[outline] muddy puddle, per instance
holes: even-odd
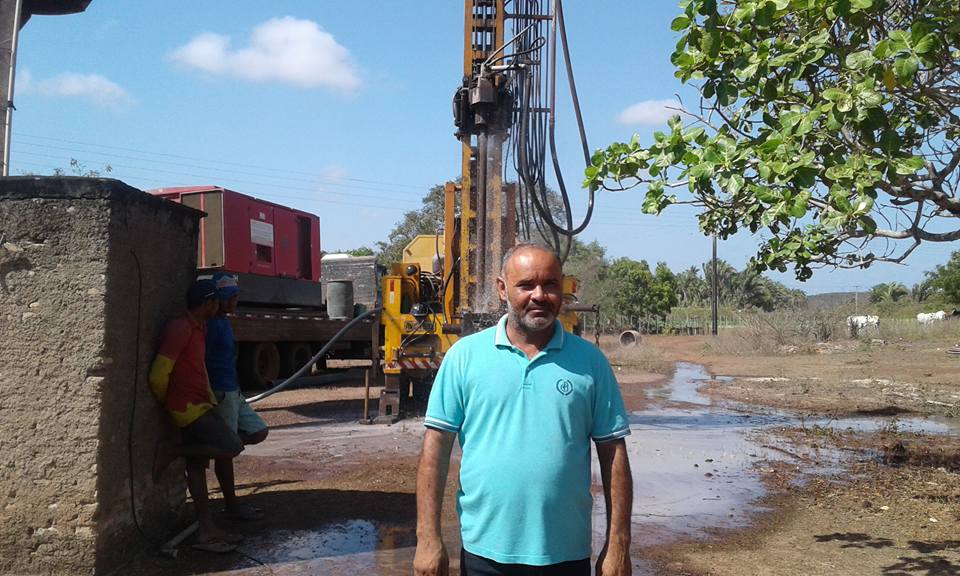
[[[804,419],[783,412],[730,403],[716,404],[696,390],[699,385],[713,377],[698,364],[678,363],[674,377],[662,386],[647,392],[655,402],[651,408],[631,415],[632,434],[627,443],[634,478],[633,537],[641,545],[661,544],[685,537],[702,535],[709,528],[731,528],[745,525],[752,514],[763,511],[755,503],[766,493],[756,468],[760,462],[776,460],[802,465],[807,472],[840,472],[844,456],[834,451],[822,449],[798,454],[796,447],[780,446],[762,431],[775,427],[816,426],[838,430],[872,431],[895,426],[898,430],[935,433],[956,433],[955,425],[943,420],[912,418],[875,417],[835,419]],[[602,492],[595,496],[594,517],[595,548],[602,545],[605,527],[605,513]],[[600,484],[599,470],[594,463],[594,484]]]
[[[631,414],[632,433],[627,442],[634,478],[633,535],[638,545],[647,546],[702,535],[711,528],[728,528],[746,525],[751,515],[761,510],[756,503],[765,493],[757,469],[763,461],[780,460],[828,472],[842,469],[842,455],[823,450],[799,455],[796,447],[777,446],[762,430],[775,427],[816,426],[867,431],[895,425],[900,429],[941,433],[957,433],[948,423],[933,420],[877,417],[836,420],[802,420],[794,415],[733,404],[716,404],[696,391],[699,384],[712,378],[700,365],[679,363],[673,378],[661,387],[648,391],[654,403],[650,409]],[[365,519],[349,519],[304,530],[274,531],[246,539],[233,568],[215,574],[245,575],[364,574],[391,576],[410,573],[415,546],[415,527],[411,523],[393,524]],[[409,420],[394,427],[365,426],[349,423],[293,426],[271,432],[270,441],[250,449],[251,454],[276,458],[297,458],[320,449],[331,456],[361,452],[371,457],[384,452],[415,450],[420,444],[409,439],[422,433],[422,421]],[[594,461],[595,506],[593,519],[595,550],[599,550],[604,540],[605,514],[599,470]],[[638,562],[633,574],[655,574],[652,568]],[[457,542],[447,539],[452,555],[458,554]]]

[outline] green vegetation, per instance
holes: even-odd
[[[444,185],[434,185],[424,197],[420,208],[406,212],[399,223],[392,229],[385,242],[377,241],[377,249],[378,263],[388,267],[393,263],[401,261],[403,248],[418,235],[427,234],[437,234],[442,230],[444,219]]]
[[[585,174],[587,186],[604,186],[620,190],[639,185],[645,188],[644,212],[657,214],[681,200],[702,208],[698,221],[703,232],[725,238],[741,229],[767,233],[754,258],[756,270],[784,270],[792,263],[797,279],[808,279],[816,266],[865,267],[877,261],[902,262],[920,242],[944,242],[960,239],[960,127],[958,81],[960,77],[960,6],[956,0],[683,0],[672,28],[681,34],[672,57],[677,77],[699,89],[700,106],[670,120],[667,131],[655,133],[653,145],[641,146],[639,137],[598,150]],[[681,199],[671,191],[686,189],[690,197]]]
[[[888,283],[883,283],[875,285],[871,290],[870,301],[874,303],[891,302],[897,302],[910,295],[910,291],[901,283],[897,282],[892,282]]]
[[[928,281],[932,290],[939,291],[945,301],[952,305],[960,307],[960,251],[956,251],[951,254],[949,261],[943,265],[937,266],[935,270],[928,273]]]

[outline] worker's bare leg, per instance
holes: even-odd
[[[235,510],[237,505],[235,490],[235,476],[234,472],[233,459],[216,459],[214,465],[214,470],[222,491],[225,507],[228,512]]]
[[[215,527],[210,513],[206,477],[206,471],[203,467],[191,466],[187,468],[187,479],[188,489],[193,500],[198,524],[197,537],[197,542],[205,542],[221,537],[220,530]]]
[[[223,494],[225,507],[228,513],[239,513],[240,511],[236,497],[235,488],[235,472],[232,458],[227,459],[219,458],[215,460],[214,469]],[[249,435],[241,434],[240,437],[244,445],[249,445],[258,444],[265,440],[268,434],[268,429],[265,428],[255,433]]]

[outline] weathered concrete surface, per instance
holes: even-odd
[[[185,291],[194,275],[199,212],[161,200],[112,179],[18,177],[0,180],[0,491],[0,574],[88,574],[108,572],[143,547],[140,542],[155,541],[172,529],[182,513],[184,494],[182,475],[170,470],[158,487],[151,483],[150,472],[153,450],[160,435],[171,433],[169,422],[149,392],[146,376],[163,323],[182,307]],[[146,536],[138,534],[133,511]]]

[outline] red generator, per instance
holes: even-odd
[[[198,248],[198,268],[204,272],[223,270],[237,274],[241,285],[241,301],[246,304],[292,307],[320,307],[322,303],[320,276],[320,233],[318,216],[215,186],[191,186],[164,188],[147,191],[152,194],[205,212],[207,216],[201,220]]]

